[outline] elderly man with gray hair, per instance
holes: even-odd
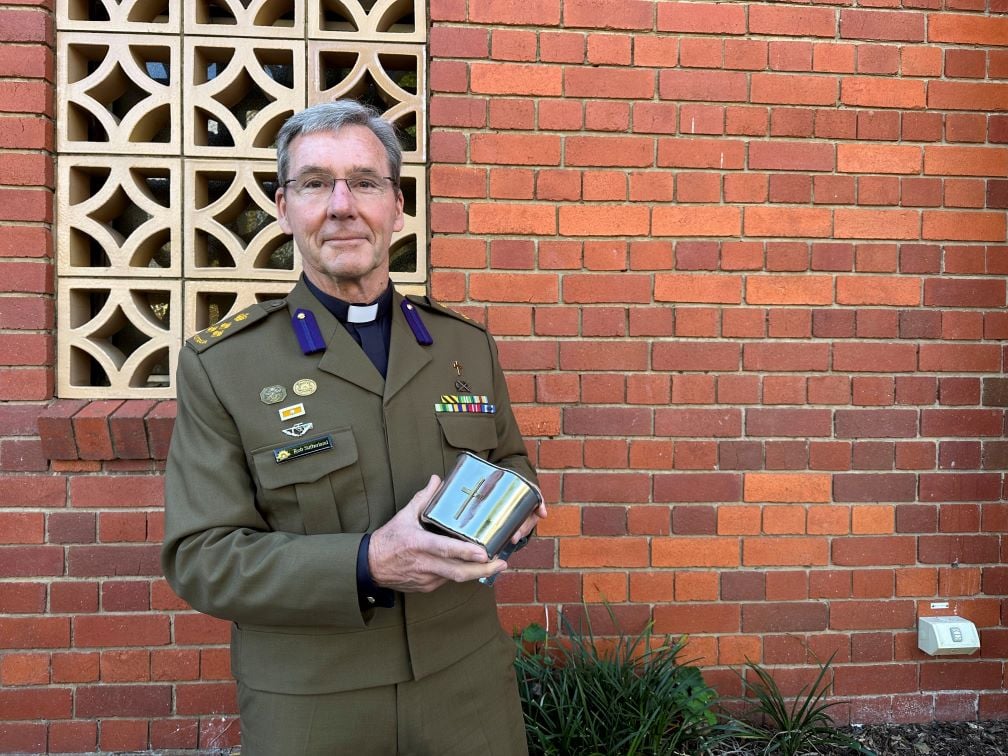
[[[254,305],[190,338],[179,357],[177,418],[166,473],[166,519],[162,566],[171,586],[197,610],[232,622],[232,670],[237,680],[244,754],[466,754],[526,754],[525,736],[513,665],[514,645],[500,627],[492,590],[482,583],[508,567],[479,546],[422,528],[419,515],[464,452],[534,481],[534,474],[515,421],[493,339],[486,330],[425,297],[403,296],[389,282],[389,256],[393,235],[404,227],[404,199],[399,187],[401,153],[394,129],[367,106],[348,100],[313,106],[291,117],[278,134],[277,214],[281,229],[293,236],[304,274],[287,297]],[[518,543],[547,512],[541,504],[512,537]]]

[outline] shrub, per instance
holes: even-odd
[[[516,637],[519,649],[516,666],[531,756],[671,756],[675,754],[704,754],[719,728],[712,708],[718,696],[704,681],[698,668],[678,660],[687,640],[656,637],[650,623],[635,637],[620,632],[613,647],[597,648],[589,623],[587,634],[576,631],[564,617],[564,628],[569,640],[551,645],[549,636],[540,626],[532,624]]]
[[[803,753],[821,753],[822,749],[845,748],[855,753],[876,756],[873,751],[867,749],[850,736],[837,729],[827,710],[841,702],[824,700],[831,686],[827,678],[834,655],[819,666],[819,673],[812,685],[803,687],[789,705],[770,673],[756,662],[747,662],[744,668],[752,673],[751,679],[739,672],[745,691],[756,699],[748,721],[735,722],[734,736],[763,746],[757,753],[790,756]]]

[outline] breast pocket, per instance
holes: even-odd
[[[307,534],[350,532],[365,532],[370,524],[370,514],[361,472],[359,468],[357,444],[352,429],[348,427],[334,430],[287,447],[267,447],[256,450],[251,454],[264,505],[273,497],[280,499],[294,496]]]
[[[442,447],[445,476],[453,469],[459,453],[465,450],[470,451],[483,458],[487,458],[489,452],[497,447],[497,437],[496,426],[492,415],[472,413],[438,413],[437,419],[442,431]]]

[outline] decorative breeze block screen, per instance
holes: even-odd
[[[170,398],[177,354],[185,338],[255,302],[285,295],[301,272],[296,253],[275,220],[275,138],[286,118],[308,105],[350,96],[372,104],[399,128],[404,154],[405,227],[392,242],[392,279],[418,290],[427,278],[425,51],[427,22],[425,0],[201,0],[178,4],[160,0],[63,0],[57,4],[57,151],[58,395],[69,398]]]

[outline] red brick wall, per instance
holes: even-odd
[[[836,685],[854,721],[1007,717],[1008,595],[1005,413],[1008,130],[1008,1],[981,0],[772,3],[431,0],[431,290],[441,300],[487,322],[498,336],[515,403],[552,504],[551,516],[498,588],[506,628],[578,614],[585,600],[599,630],[606,628],[604,598],[628,630],[653,618],[659,632],[690,633],[690,650],[723,693],[738,692],[728,666],[759,659],[788,687],[804,679],[808,655],[837,653]],[[238,742],[223,623],[189,612],[158,576],[162,462],[173,405],[144,402],[50,402],[53,398],[53,71],[51,2],[0,4],[0,382],[0,752],[206,748]],[[916,618],[940,600],[979,625],[983,650],[968,659],[931,660],[916,650]]]

